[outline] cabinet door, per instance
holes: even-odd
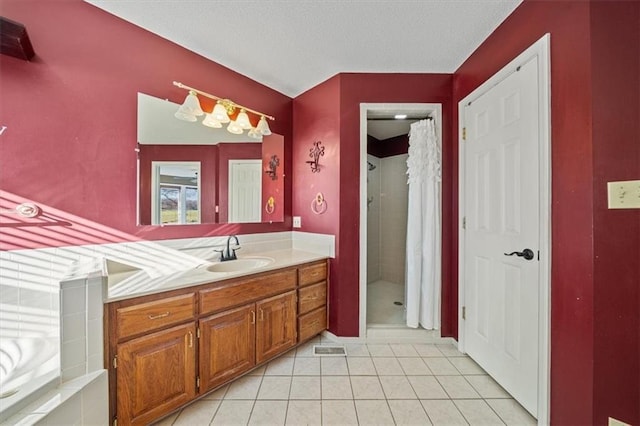
[[[297,338],[296,323],[297,307],[295,290],[287,293],[264,300],[255,304],[258,318],[256,325],[256,362],[258,363],[271,358],[294,346]]]
[[[200,321],[201,340],[200,345],[200,369],[201,391],[204,392],[217,386],[250,369],[255,365],[255,322],[256,318],[255,305],[251,304],[246,306],[208,317]]]
[[[195,324],[191,323],[138,338],[119,345],[117,351],[117,416],[120,424],[148,424],[152,421],[190,401],[196,395],[195,370]]]

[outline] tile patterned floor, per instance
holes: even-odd
[[[346,344],[347,357],[319,357],[312,355],[313,344],[332,344],[327,340],[316,338],[310,342],[290,351],[260,368],[158,422],[158,426],[177,425],[445,425],[533,425],[537,422],[473,361],[449,344]]]

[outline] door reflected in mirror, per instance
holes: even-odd
[[[156,225],[187,224],[196,224],[201,223],[200,204],[200,190],[201,186],[200,179],[200,162],[194,162],[152,161],[152,224]]]

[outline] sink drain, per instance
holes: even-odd
[[[398,301],[396,301],[392,302],[396,305],[401,306],[403,305],[403,303]]]

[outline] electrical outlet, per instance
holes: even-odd
[[[608,209],[640,209],[640,180],[633,180],[631,181],[608,182],[607,186],[608,188]]]
[[[301,217],[299,216],[294,216],[293,219],[293,228],[301,228]]]

